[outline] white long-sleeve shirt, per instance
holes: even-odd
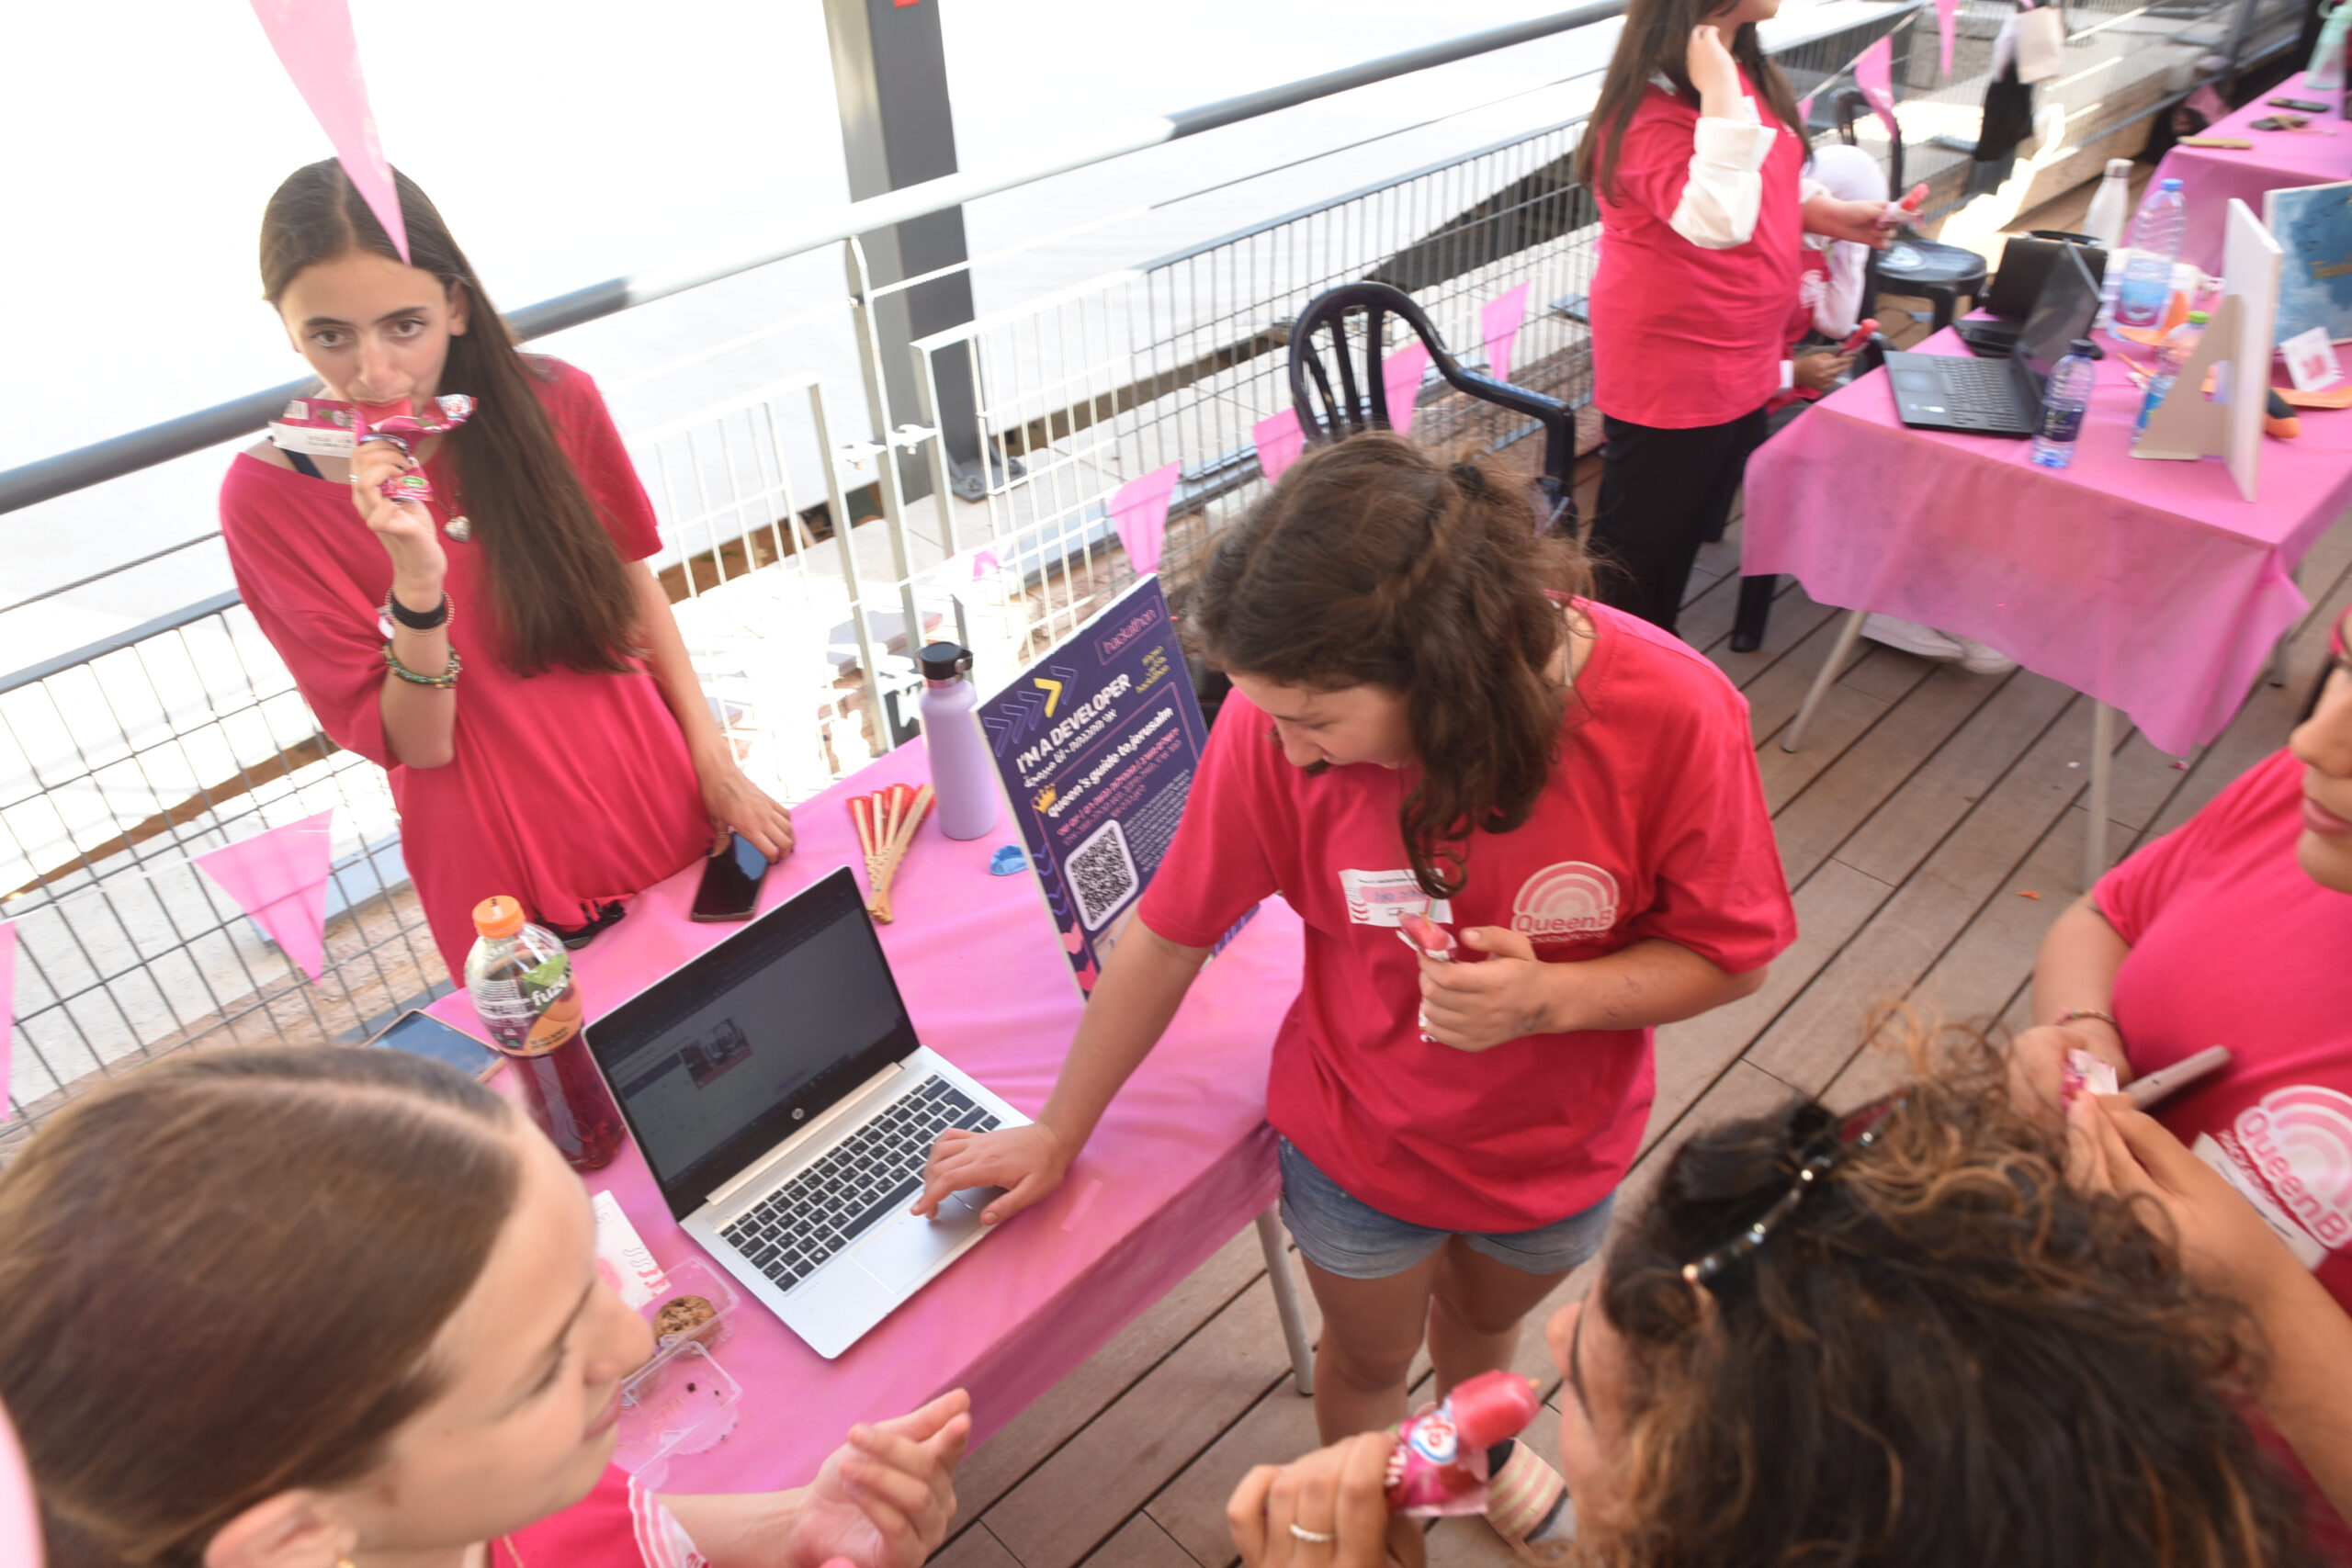
[[[1704,248],[1723,251],[1748,243],[1753,235],[1762,197],[1760,171],[1783,127],[1764,122],[1753,96],[1741,96],[1738,118],[1702,115],[1697,123],[1688,181],[1669,224],[1679,236]],[[1671,95],[1677,89],[1662,73],[1652,75],[1651,83]],[[1807,199],[1821,186],[1808,180],[1800,185],[1800,201]]]

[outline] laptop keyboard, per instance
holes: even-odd
[[[1941,374],[1948,412],[1969,423],[2005,425],[2013,424],[2017,419],[2011,367],[1998,361],[1964,360],[1952,358]]]
[[[721,1232],[720,1235],[777,1285],[787,1292],[885,1216],[908,1206],[922,1189],[922,1172],[938,1134],[951,1127],[986,1133],[1001,1126],[1000,1119],[946,1081],[934,1075]]]

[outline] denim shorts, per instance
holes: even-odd
[[[1600,1249],[1611,1220],[1614,1193],[1584,1211],[1543,1227],[1510,1233],[1458,1233],[1419,1225],[1388,1215],[1346,1192],[1285,1138],[1279,1139],[1283,1220],[1302,1253],[1321,1270],[1348,1279],[1369,1280],[1396,1276],[1430,1258],[1454,1234],[1483,1256],[1532,1274],[1562,1273],[1582,1264]]]

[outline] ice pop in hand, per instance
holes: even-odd
[[[1454,955],[1455,942],[1452,934],[1423,913],[1417,911],[1401,916],[1397,929],[1399,937],[1419,954],[1442,962],[1451,962]]]
[[[1882,229],[1892,229],[1917,220],[1928,192],[1928,186],[1923,182],[1911,188],[1898,203],[1892,203],[1876,221]]]

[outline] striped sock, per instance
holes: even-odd
[[[1575,1532],[1574,1510],[1568,1501],[1565,1480],[1525,1442],[1510,1439],[1489,1450],[1487,1517],[1497,1532],[1514,1543],[1571,1539]]]

